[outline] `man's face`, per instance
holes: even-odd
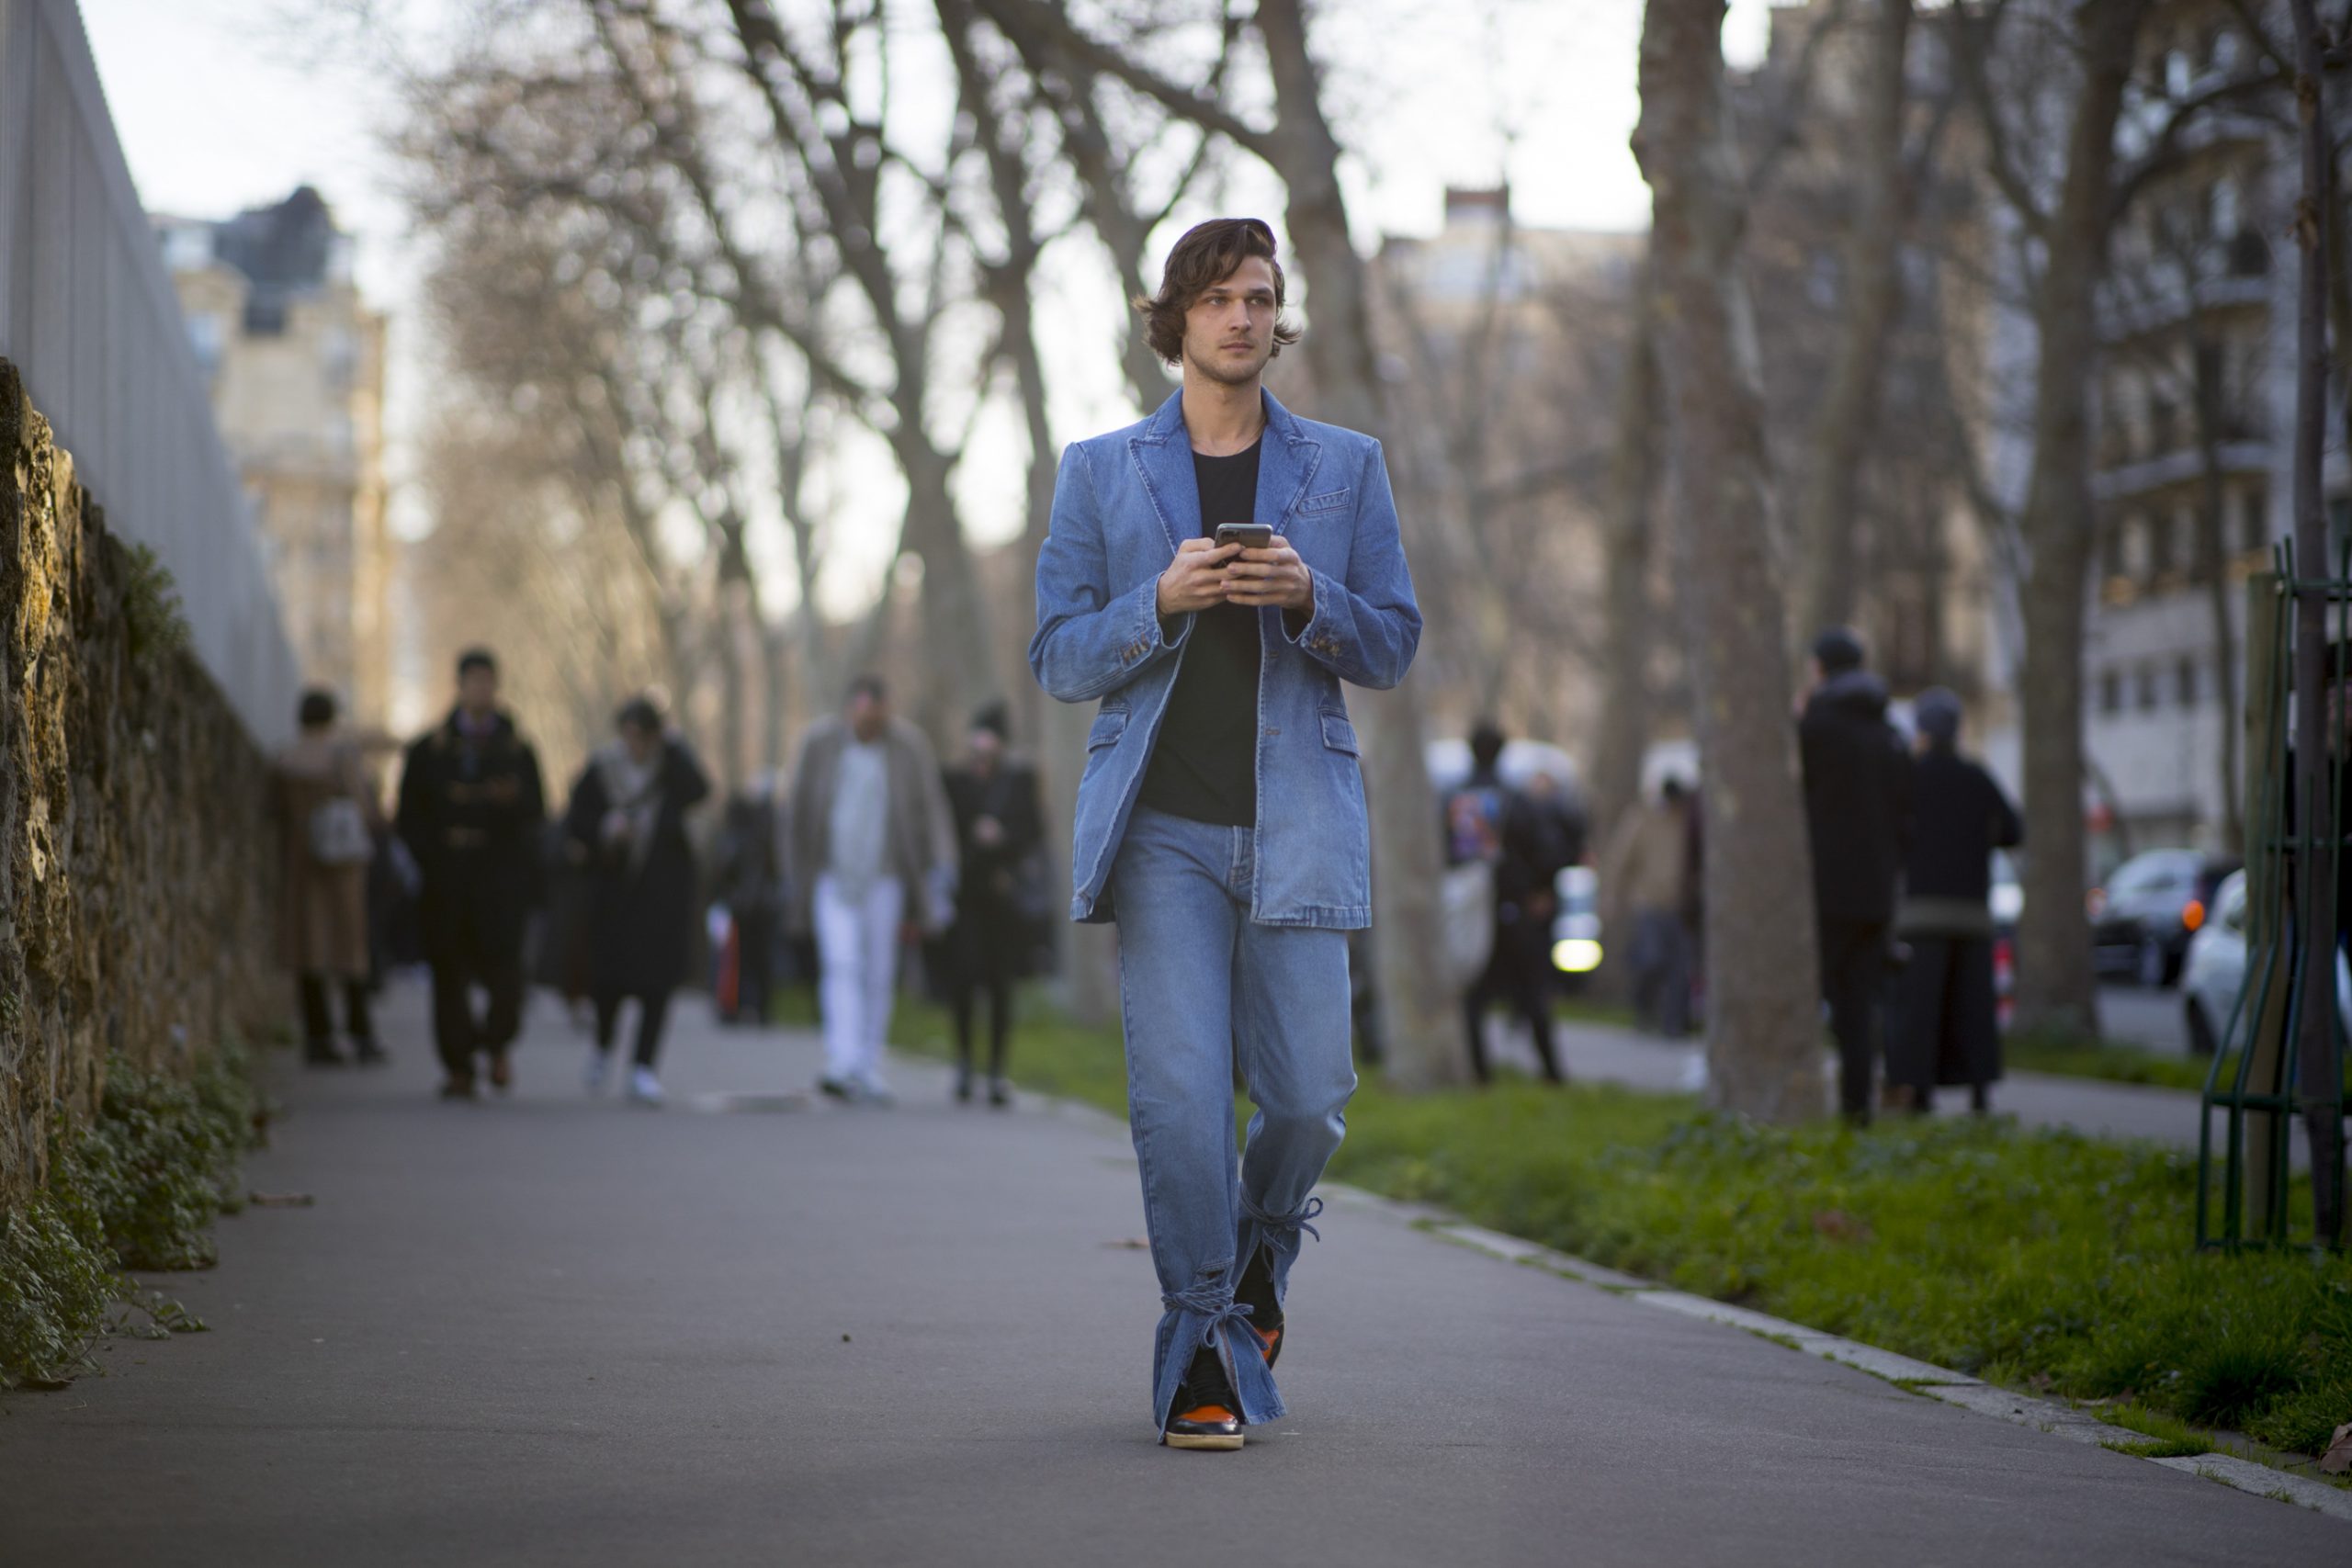
[[[970,757],[975,763],[983,767],[991,766],[1000,759],[1004,742],[993,728],[982,727],[972,729],[968,741]]]
[[[1226,386],[1247,386],[1260,378],[1272,355],[1274,327],[1278,312],[1272,265],[1264,257],[1247,256],[1232,274],[1204,289],[1186,311],[1184,354],[1186,367]]]
[[[481,666],[473,666],[460,672],[458,682],[459,705],[473,714],[486,713],[495,707],[499,688],[499,679],[495,669]]]
[[[883,733],[889,716],[888,700],[865,690],[852,694],[849,703],[846,716],[853,732],[861,742],[872,742]]]

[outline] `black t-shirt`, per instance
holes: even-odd
[[[1197,614],[1138,797],[1148,807],[1180,817],[1222,826],[1254,827],[1256,813],[1255,769],[1258,685],[1261,657],[1259,609],[1222,604]],[[1201,534],[1211,536],[1221,523],[1254,521],[1261,440],[1243,452],[1221,457],[1193,454],[1202,510]]]

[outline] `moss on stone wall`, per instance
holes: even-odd
[[[264,816],[267,761],[188,649],[168,576],[152,557],[115,538],[10,366],[0,360],[0,1212],[28,1200],[44,1181],[50,1154],[92,1122],[106,1094],[110,1058],[166,1082],[191,1080],[223,1040],[254,1037],[283,1010],[269,938],[275,859]]]

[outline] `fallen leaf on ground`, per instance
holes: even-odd
[[[1147,1239],[1129,1237],[1107,1241],[1102,1244],[1106,1248],[1130,1250],[1148,1250],[1149,1244]]]
[[[2348,1422],[2335,1428],[2331,1442],[2319,1461],[2319,1468],[2324,1473],[2337,1474],[2352,1471],[2352,1422]]]

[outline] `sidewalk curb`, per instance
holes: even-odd
[[[1503,1261],[1522,1265],[1654,1307],[1733,1327],[1879,1378],[1912,1393],[2075,1442],[2098,1446],[2144,1444],[2148,1435],[2109,1424],[2071,1405],[2013,1393],[1965,1374],[1793,1322],[1680,1291],[1529,1241],[1478,1226],[1441,1207],[1387,1197],[1345,1183],[1324,1181],[1316,1190],[1329,1206],[1374,1213]],[[2298,1505],[2352,1524],[2352,1493],[2222,1452],[2176,1458],[2145,1458],[2143,1461],[2211,1480],[2258,1497]],[[1128,1135],[1125,1120],[1069,1097],[1019,1091],[1020,1107],[1092,1124],[1107,1134]]]

